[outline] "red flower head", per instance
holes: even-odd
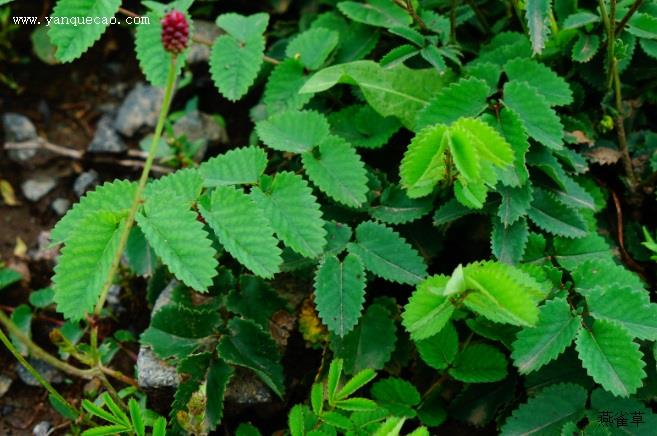
[[[161,21],[162,29],[162,43],[166,51],[167,51],[173,54],[179,54],[186,48],[189,38],[189,25],[184,14],[181,12],[173,9],[171,12],[167,13]]]

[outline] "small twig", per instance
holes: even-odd
[[[98,158],[97,160],[100,162],[108,162],[115,163],[122,166],[133,168],[142,168],[146,165],[144,161],[128,159],[116,160],[104,158]],[[153,164],[151,167],[151,171],[159,173],[164,174],[172,173],[175,169]]]
[[[120,372],[104,366],[101,364],[97,367],[105,374],[109,375],[113,378],[131,386],[138,387],[138,382],[134,379]]]
[[[621,86],[616,59],[614,57],[611,69],[612,67],[612,75],[614,86],[615,103],[617,113],[614,117],[622,160],[625,173],[629,180],[629,185],[630,191],[634,192],[636,188],[637,182],[629,150],[624,124],[624,119],[622,101]]]
[[[81,159],[85,152],[53,144],[42,138],[39,137],[31,140],[20,142],[9,142],[5,143],[5,149],[22,150],[29,150],[42,148],[53,152],[53,153],[69,157],[75,159]]]
[[[629,21],[635,13],[639,9],[643,2],[643,0],[635,0],[634,2],[628,11],[618,24],[616,25],[615,30],[615,35],[617,35],[622,31],[624,27]]]
[[[623,218],[621,204],[617,194],[613,189],[609,189],[613,200],[616,214],[617,228],[617,237],[621,254],[624,260],[628,265],[632,269],[643,276],[644,269],[630,256],[625,247],[624,242],[624,235]]]

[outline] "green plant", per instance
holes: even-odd
[[[153,303],[173,277],[168,302],[157,309],[139,340],[183,376],[170,409],[171,432],[206,433],[222,424],[224,394],[237,366],[251,370],[284,402],[286,387],[280,345],[271,334],[271,321],[276,313],[298,311],[306,341],[334,356],[325,381],[311,383],[310,403],[291,406],[288,419],[289,434],[423,434],[452,418],[509,435],[612,431],[599,425],[599,412],[640,410],[648,428],[657,419],[646,405],[656,397],[655,344],[657,337],[657,305],[650,300],[649,284],[626,266],[639,271],[624,245],[621,211],[618,215],[618,242],[601,212],[610,204],[622,210],[616,189],[624,189],[628,201],[621,206],[638,210],[655,179],[657,143],[649,119],[655,103],[653,72],[657,35],[657,5],[653,2],[600,0],[597,6],[568,1],[428,1],[302,2],[309,13],[293,25],[272,26],[274,16],[256,9],[253,14],[221,13],[215,22],[224,32],[211,43],[209,73],[219,93],[229,101],[258,96],[250,140],[197,165],[193,145],[177,145],[172,162],[188,167],[155,180],[147,179],[160,142],[177,77],[185,67],[185,49],[164,50],[160,18],[175,9],[190,20],[192,0],[177,0],[167,5],[144,1],[151,24],[136,27],[136,55],[146,79],[167,91],[141,179],[108,182],[82,198],[52,230],[53,244],[64,244],[52,283],[56,310],[88,336],[88,344],[60,337],[60,349],[90,369],[80,369],[49,355],[29,339],[29,307],[0,318],[14,341],[3,341],[10,349],[44,358],[71,375],[103,378],[107,410],[84,403],[84,410],[128,432],[144,433],[134,401],[124,406],[107,377],[126,384],[134,380],[112,369],[97,332],[113,282],[148,275],[148,302]],[[60,62],[78,59],[102,34],[106,26],[97,24],[81,28],[53,27],[49,34]],[[58,0],[54,15],[112,15],[119,11],[120,1]],[[598,183],[597,164],[620,164],[610,183]],[[376,370],[392,375],[375,382],[368,396],[353,396],[377,376]],[[286,284],[303,295],[295,300],[281,291]],[[258,434],[253,425],[242,424],[236,434]],[[646,247],[655,251],[648,231]],[[352,376],[342,386],[342,373]]]

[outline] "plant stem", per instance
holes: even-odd
[[[635,175],[631,158],[629,152],[624,124],[624,114],[622,103],[621,84],[617,65],[617,61],[614,57],[611,68],[614,87],[615,103],[617,113],[614,117],[614,122],[616,127],[619,145],[619,148],[621,152],[622,161],[625,173],[629,180],[630,190],[634,191],[637,185],[636,175]]]
[[[611,89],[613,80],[612,75],[612,67],[614,55],[615,32],[614,27],[615,18],[608,13],[605,4],[605,0],[598,0],[600,12],[603,20],[603,24],[607,35],[607,71],[608,75],[607,80],[607,88]],[[616,5],[615,0],[611,0],[610,6],[611,12],[615,14],[615,7]]]
[[[75,412],[75,414],[79,416],[79,411],[72,405],[37,371],[36,371],[18,351],[2,330],[0,328],[0,340],[11,353],[42,386],[54,397],[62,404],[66,406],[70,411]]]
[[[643,3],[643,0],[635,0],[634,2],[626,14],[621,20],[615,28],[615,34],[618,35],[629,21],[631,18],[640,7]]]
[[[517,17],[520,23],[524,33],[527,34],[528,32],[527,25],[525,20],[523,16],[519,1],[520,0],[511,0],[511,3]]]
[[[26,345],[31,355],[70,375],[86,379],[92,379],[100,372],[95,369],[83,369],[75,367],[63,361],[52,355],[37,345],[26,335],[0,310],[0,323],[4,325],[7,330],[22,343]]]
[[[100,297],[94,311],[94,315],[97,317],[104,306],[108,293],[121,260],[122,255],[131,229],[134,223],[136,214],[142,202],[142,195],[145,188],[149,173],[152,166],[171,101],[176,77],[176,58],[174,55],[170,63],[164,97],[158,120],[148,153],[148,156],[144,165],[130,209],[120,236],[118,246],[111,265],[110,270],[101,290]],[[92,332],[98,330],[94,325]],[[92,339],[95,334],[92,333]]]

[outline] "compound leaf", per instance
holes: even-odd
[[[442,124],[449,124],[461,117],[473,117],[478,115],[486,108],[487,104],[486,100],[489,94],[489,87],[485,81],[475,78],[466,78],[451,84],[447,87],[440,90],[436,95],[418,115],[416,128],[421,128],[439,123]]]
[[[537,89],[540,94],[544,97],[550,106],[569,105],[573,100],[572,92],[567,82],[548,67],[532,59],[528,59],[516,58],[506,63],[504,67],[506,73],[510,80],[524,81]]]
[[[443,290],[449,281],[449,277],[442,275],[437,275],[429,278],[419,284],[411,296],[404,309],[402,316],[402,323],[413,339],[417,341],[428,338],[437,334],[446,326],[454,311],[454,306],[449,299],[442,295]]]
[[[643,289],[633,289],[626,286],[621,287],[613,286],[601,291],[589,293],[586,297],[590,315],[597,319],[609,321],[623,327],[631,336],[652,341],[657,340],[657,304],[650,302],[648,293]]]
[[[221,35],[213,43],[209,60],[211,77],[220,93],[229,100],[234,101],[242,97],[248,90],[253,83],[262,65],[265,46],[265,41],[263,35],[257,35],[245,40],[241,40],[230,35]]]
[[[438,124],[423,129],[414,136],[405,153],[400,166],[400,175],[401,183],[410,198],[416,198],[425,196],[431,193],[439,181],[445,177],[446,170],[444,153],[448,142],[445,137],[449,132],[446,126]]]
[[[201,164],[199,169],[202,176],[204,186],[209,187],[243,184],[257,184],[267,165],[267,155],[265,151],[258,147],[253,146],[233,149],[221,155],[215,157]]]
[[[256,128],[258,135],[266,145],[275,150],[297,153],[301,153],[309,151],[322,142],[329,134],[329,125],[326,119],[322,114],[312,111],[287,111],[273,115],[266,120],[257,123]]]

